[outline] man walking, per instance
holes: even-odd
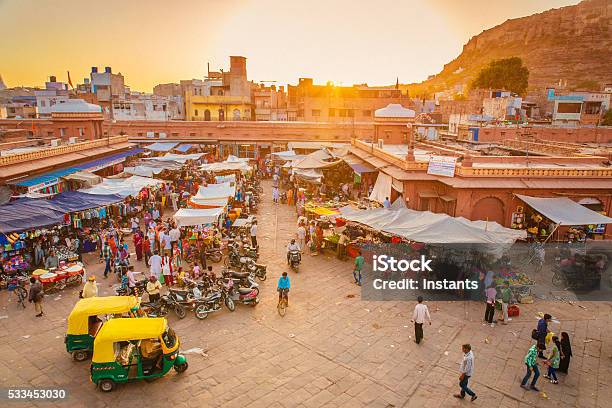
[[[105,261],[104,278],[108,278],[108,274],[111,270],[111,267],[112,251],[109,244],[108,240],[105,240],[101,252],[102,257]]]
[[[254,220],[251,225],[250,230],[250,232],[251,244],[253,248],[257,248],[258,244],[257,243],[257,221]]]
[[[466,394],[471,397],[471,401],[475,401],[477,398],[477,396],[468,386],[469,379],[472,377],[474,368],[474,356],[470,344],[465,344],[461,347],[464,354],[463,359],[460,365],[460,374],[459,378],[460,380],[459,385],[461,390],[459,394],[455,394],[454,397],[461,399],[464,399]]]
[[[427,320],[431,326],[431,319],[430,314],[428,308],[423,302],[423,297],[418,295],[417,302],[418,302],[414,309],[412,321],[415,326],[415,342],[419,345],[423,337],[423,323]]]
[[[540,391],[536,386],[537,381],[540,375],[539,368],[537,362],[538,351],[540,354],[545,349],[545,345],[538,342],[537,345],[532,345],[524,359],[524,362],[526,366],[526,374],[523,379],[521,383],[521,387],[528,390]],[[527,386],[527,382],[528,382],[531,376],[533,371],[533,378],[530,386]]]
[[[42,302],[44,297],[44,293],[42,283],[34,277],[31,277],[30,280],[31,285],[30,286],[29,296],[28,299],[30,303],[34,302],[35,308],[36,313],[37,311],[36,317],[40,317],[43,315]]]
[[[505,281],[503,287],[501,291],[502,309],[502,324],[506,325],[506,323],[507,325],[509,320],[508,313],[508,308],[512,297],[512,293],[509,287],[509,282]]]
[[[354,263],[355,267],[353,273],[354,278],[357,285],[361,286],[362,282],[362,276],[361,271],[365,262],[365,260],[363,256],[362,255],[360,250],[358,250],[358,255],[355,259]]]

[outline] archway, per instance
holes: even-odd
[[[236,109],[233,110],[233,120],[236,121],[240,120],[240,110],[236,108]]]
[[[211,119],[211,114],[210,110],[206,109],[204,112],[204,120],[206,121],[210,121]]]
[[[219,109],[219,121],[224,121],[225,119],[225,113],[223,109]]]
[[[476,202],[473,207],[472,214],[472,220],[486,220],[498,223],[503,226],[505,225],[505,218],[504,203],[499,199],[495,197],[486,197]]]

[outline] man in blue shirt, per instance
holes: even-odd
[[[288,305],[288,293],[290,289],[290,281],[287,272],[283,272],[281,278],[279,278],[277,291],[279,292],[279,305],[284,295],[285,296],[287,303],[287,307]]]

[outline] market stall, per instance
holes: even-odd
[[[176,222],[178,227],[184,227],[198,225],[203,225],[218,224],[220,218],[224,211],[223,208],[199,209],[189,209],[181,208],[175,213],[173,217]]]

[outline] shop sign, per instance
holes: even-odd
[[[54,179],[43,182],[33,186],[28,187],[28,192],[30,193],[58,184],[59,180],[58,178],[54,178]]]
[[[454,177],[456,165],[456,157],[440,156],[431,156],[428,167],[427,174],[443,176],[448,177]]]

